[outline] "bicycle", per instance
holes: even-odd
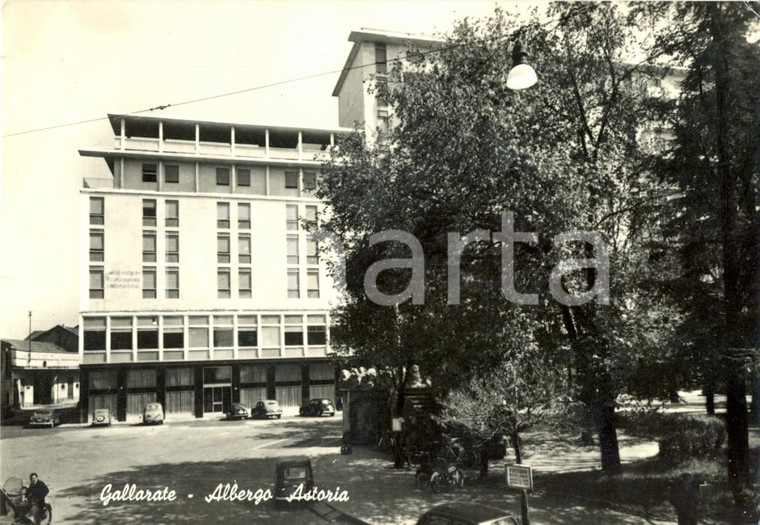
[[[396,446],[396,439],[395,434],[391,432],[386,430],[380,438],[374,450],[379,450],[387,454],[395,452]]]

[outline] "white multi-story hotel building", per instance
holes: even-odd
[[[337,297],[312,235],[322,203],[313,194],[319,182],[319,159],[346,129],[310,129],[231,122],[203,121],[163,116],[132,116],[108,115],[115,135],[113,148],[79,150],[82,156],[103,158],[109,168],[111,179],[85,179],[82,191],[82,227],[86,237],[81,292],[80,346],[83,413],[90,415],[95,408],[109,407],[119,420],[138,418],[146,402],[162,402],[169,418],[178,413],[198,417],[224,411],[231,401],[252,404],[261,399],[277,399],[282,406],[293,406],[313,397],[335,398],[335,367],[328,361],[330,309]]]

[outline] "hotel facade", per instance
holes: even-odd
[[[176,415],[201,417],[221,413],[234,401],[251,405],[262,399],[277,399],[282,406],[296,406],[314,397],[335,398],[336,369],[328,358],[330,311],[337,297],[313,236],[322,204],[314,195],[319,181],[319,160],[346,129],[308,129],[151,116],[112,115],[108,115],[114,134],[113,149],[80,149],[81,155],[105,160],[111,178],[85,178],[81,191],[84,243],[80,329],[82,411],[90,417],[95,408],[109,408],[118,420],[138,420],[146,402],[161,402],[169,420]]]

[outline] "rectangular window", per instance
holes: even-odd
[[[156,226],[156,200],[145,199],[143,202],[143,226],[154,227]]]
[[[387,74],[387,52],[385,44],[375,44],[375,57],[376,73],[381,74]]]
[[[298,180],[299,176],[298,172],[293,172],[285,171],[285,189],[298,189]]]
[[[158,317],[138,317],[137,344],[137,349],[141,350],[154,349],[158,349],[159,334],[158,327]]]
[[[242,328],[242,327],[238,329],[238,347],[256,347],[258,343],[257,340],[257,331],[256,327],[248,327]]]
[[[166,262],[179,262],[179,234],[175,232],[170,233],[166,233]]]
[[[90,246],[89,257],[92,262],[104,262],[104,232],[101,230],[90,230]]]
[[[143,268],[143,288],[142,292],[143,298],[156,298],[156,272],[155,268]]]
[[[284,342],[286,346],[291,345],[303,345],[303,328],[300,326],[286,326],[284,336]]]
[[[303,172],[303,188],[304,192],[310,193],[314,193],[317,188],[317,174],[314,172]]]
[[[95,318],[84,318],[84,351],[102,350],[106,349],[106,317],[97,317]]]
[[[168,268],[166,271],[166,298],[179,298],[179,268]]]
[[[251,237],[248,235],[240,235],[238,238],[238,262],[242,264],[247,264],[251,262]]]
[[[216,170],[216,184],[219,186],[230,186],[230,169],[226,167],[219,168],[219,166]]]
[[[316,240],[311,237],[307,237],[306,242],[306,261],[308,265],[315,265],[319,263],[318,256],[318,245]]]
[[[90,197],[90,201],[89,222],[92,225],[104,225],[104,199],[101,197]]]
[[[233,328],[217,328],[215,327],[213,332],[214,344],[214,348],[223,348],[232,347],[234,342],[233,332]]]
[[[227,235],[219,235],[217,238],[217,259],[219,263],[230,263],[230,237]]]
[[[308,326],[307,339],[307,344],[312,345],[322,345],[326,344],[326,326]]]
[[[251,269],[239,269],[239,298],[252,298],[252,288]]]
[[[165,183],[179,183],[179,165],[165,165],[164,170]]]
[[[174,317],[166,316],[163,320],[163,349],[180,349],[184,348],[184,321],[183,317]],[[168,375],[169,370],[167,370],[167,377]],[[168,378],[167,381],[169,383]]]
[[[153,183],[157,182],[157,164],[142,164],[142,181],[148,183]]]
[[[250,229],[251,225],[251,215],[250,204],[246,203],[238,203],[238,229]]]
[[[299,273],[297,269],[288,270],[287,275],[287,283],[288,289],[287,294],[288,298],[300,298],[300,290]]]
[[[307,298],[320,298],[319,277],[319,270],[308,270],[307,275]]]
[[[230,228],[230,203],[217,203],[217,228]]]
[[[100,299],[104,298],[104,271],[103,267],[91,267],[89,271],[89,298],[94,299]]]
[[[147,233],[143,232],[143,241],[142,258],[143,262],[156,262],[156,233]]]
[[[317,230],[318,224],[317,206],[305,206],[305,218],[304,216],[306,231],[313,232]]]
[[[287,264],[299,264],[299,240],[298,236],[290,235],[287,238]]]
[[[218,298],[230,298],[231,296],[230,271],[227,269],[220,269],[217,274],[218,280]]]
[[[237,186],[244,187],[250,187],[251,183],[251,177],[249,169],[242,169],[238,168],[236,171],[237,182]]]
[[[165,203],[165,208],[166,214],[165,223],[166,227],[179,227],[179,202],[174,200],[166,200]]]
[[[122,318],[111,318],[111,332],[110,336],[111,350],[130,350],[133,348],[132,339],[132,318],[128,317]]]
[[[298,205],[286,205],[286,229],[290,231],[298,230]]]

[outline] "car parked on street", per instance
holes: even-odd
[[[282,417],[282,410],[276,400],[263,400],[258,402],[251,412],[251,417],[260,418],[267,418],[273,417],[279,419]]]
[[[244,404],[240,403],[234,403],[229,406],[226,412],[226,416],[227,420],[242,419],[246,419],[250,416],[250,412],[248,407]]]
[[[159,403],[149,403],[145,405],[143,412],[143,424],[164,424],[164,413],[162,405]]]
[[[334,416],[336,411],[334,404],[330,399],[323,398],[321,399],[312,399],[306,404],[299,408],[299,416],[322,416],[326,414],[330,416]]]
[[[109,409],[107,408],[94,409],[92,420],[92,426],[100,426],[102,425],[111,426],[112,422],[112,417]]]
[[[519,525],[520,521],[508,512],[493,507],[467,502],[457,502],[437,505],[422,515],[416,525]]]
[[[53,428],[61,423],[59,411],[53,409],[39,409],[34,412],[30,419],[29,425],[33,427],[38,426],[48,427]]]

